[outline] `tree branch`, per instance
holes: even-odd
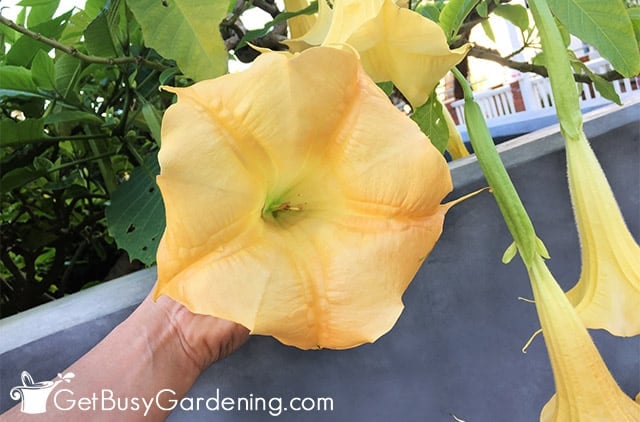
[[[493,61],[503,66],[506,66],[524,73],[530,72],[538,74],[544,77],[548,77],[548,73],[546,67],[530,63],[517,61],[508,58],[502,57],[498,51],[477,45],[474,45],[468,55],[481,59]],[[625,78],[621,74],[614,70],[597,75],[608,81],[620,80]],[[574,78],[575,82],[588,83],[592,82],[588,75],[574,73]]]
[[[89,63],[111,65],[117,65],[117,66],[134,63],[139,65],[143,65],[161,71],[167,69],[168,67],[159,63],[148,60],[140,56],[136,57],[118,57],[112,58],[93,56],[82,53],[72,46],[66,46],[52,39],[46,37],[41,34],[32,31],[6,18],[0,14],[0,23],[22,34],[38,41],[55,49],[63,52],[84,62]]]

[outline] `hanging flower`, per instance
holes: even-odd
[[[359,52],[365,71],[377,82],[392,81],[415,109],[425,103],[439,81],[449,70],[463,59],[470,48],[468,44],[453,50],[449,49],[445,34],[437,24],[415,12],[399,6],[392,0],[336,0],[330,1],[319,1],[318,20],[308,33],[287,43],[295,51],[299,51],[308,45],[349,45]]]
[[[591,338],[576,312],[540,257],[537,258],[529,270],[536,306],[553,371],[556,393],[544,407],[540,417],[540,422],[627,421],[640,421],[640,404],[634,401],[621,390],[607,368]]]
[[[288,19],[289,32],[290,38],[297,38],[302,36],[312,28],[316,20],[316,16],[312,15],[302,14],[301,15]],[[284,0],[285,10],[287,12],[297,12],[306,8],[310,5],[308,0]]]
[[[640,248],[628,230],[604,173],[585,137],[577,140],[568,140],[566,144],[569,184],[581,245],[582,259],[582,271],[578,283],[567,293],[587,328],[603,328],[615,335],[624,336],[632,336],[640,334]]]
[[[261,55],[250,69],[183,88],[164,88],[178,95],[178,101],[167,110],[162,124],[161,173],[157,180],[165,202],[167,226],[158,250],[158,282],[155,296],[167,294],[196,313],[208,314],[238,322],[257,334],[271,335],[288,344],[303,348],[347,348],[374,341],[392,327],[402,311],[402,294],[441,233],[444,216],[449,206],[439,204],[452,187],[448,165],[418,127],[392,104],[362,70],[355,53],[319,46],[289,58],[276,52]]]
[[[449,133],[447,145],[446,149],[449,153],[453,159],[457,159],[465,157],[470,155],[453,119],[448,109],[443,106],[443,113],[448,129]]]

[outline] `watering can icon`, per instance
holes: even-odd
[[[22,371],[21,376],[22,386],[15,386],[10,391],[10,395],[13,400],[21,400],[21,412],[29,414],[40,414],[46,412],[47,400],[50,394],[57,385],[63,381],[68,383],[76,375],[70,372],[63,375],[58,373],[58,380],[54,381],[50,381],[34,382],[33,377],[26,371]]]

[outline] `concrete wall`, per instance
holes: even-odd
[[[447,217],[443,236],[404,296],[406,308],[394,329],[375,343],[344,351],[299,351],[266,337],[254,337],[237,353],[209,368],[194,385],[189,397],[282,397],[284,407],[292,397],[332,397],[333,412],[314,411],[302,413],[282,411],[277,420],[346,421],[393,420],[412,421],[453,421],[452,414],[468,422],[537,421],[540,410],[555,390],[542,336],[535,340],[525,355],[520,350],[528,338],[539,327],[534,305],[516,299],[520,296],[530,298],[531,292],[525,271],[518,258],[508,265],[500,264],[500,257],[511,241],[491,194],[484,193],[453,208]],[[16,404],[9,398],[9,388],[20,384],[20,372],[27,369],[37,381],[53,378],[121,322],[149,290],[156,274],[152,268],[0,321],[0,411]],[[566,290],[576,282],[580,271],[578,242],[568,195],[563,144],[556,126],[500,145],[506,163],[540,236],[551,252],[550,268]],[[591,115],[585,126],[633,234],[640,238],[640,102],[620,108],[610,106]],[[640,392],[640,338],[615,338],[602,331],[591,332],[614,377],[630,396]],[[258,421],[275,419],[267,411],[174,411],[169,421]],[[451,164],[456,188],[452,198],[476,189],[486,184],[473,157]],[[276,414],[278,401],[272,401]]]

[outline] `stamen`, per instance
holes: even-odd
[[[521,350],[523,354],[526,354],[527,352],[528,347],[529,347],[535,338],[538,334],[542,333],[542,329],[539,329],[532,334],[532,335],[527,341]]]

